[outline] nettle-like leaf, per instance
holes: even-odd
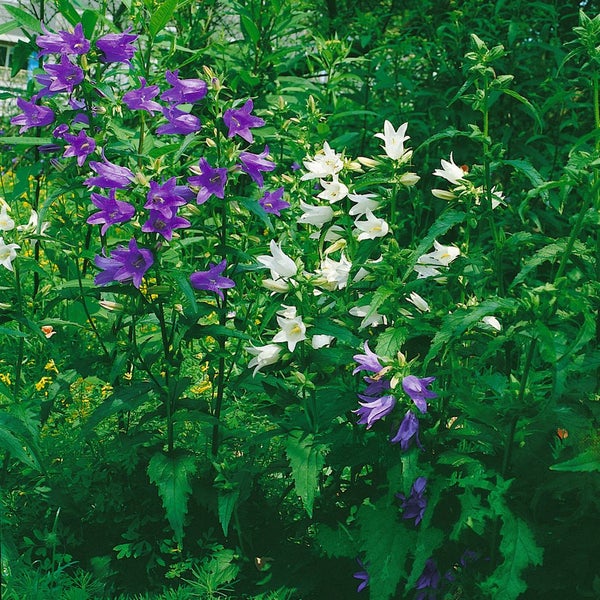
[[[398,521],[398,508],[387,503],[385,498],[374,505],[363,505],[356,514],[360,529],[361,544],[365,557],[365,565],[370,577],[370,597],[379,600],[387,600],[393,596],[400,581],[407,577],[406,562],[408,554],[414,549],[417,536],[416,532]]]
[[[175,541],[181,543],[184,536],[183,528],[185,515],[187,511],[188,498],[192,490],[189,479],[197,471],[194,457],[187,455],[176,455],[168,456],[160,452],[151,458],[147,471],[150,481],[156,485],[164,507],[168,521],[175,534]]]
[[[286,451],[292,471],[296,493],[301,499],[304,507],[311,518],[318,485],[318,479],[324,464],[327,448],[322,444],[314,444],[314,437],[311,433],[303,437],[303,431],[295,430],[288,435],[286,442]]]
[[[585,472],[600,471],[600,450],[593,448],[581,453],[569,460],[550,466],[550,469],[555,471],[572,472]]]
[[[489,499],[491,507],[501,516],[502,526],[500,532],[502,539],[499,549],[504,559],[503,561],[481,586],[481,590],[492,598],[501,598],[505,600],[515,600],[527,589],[527,585],[522,578],[523,571],[528,567],[534,565],[541,565],[543,561],[543,549],[536,545],[534,537],[526,522],[514,515],[506,505],[501,495],[497,492],[492,492]]]

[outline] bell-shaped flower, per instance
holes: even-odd
[[[349,191],[346,185],[339,181],[338,177],[334,176],[331,182],[321,179],[320,183],[324,190],[316,196],[320,198],[328,201],[332,204],[339,201],[347,196]]]
[[[253,143],[253,134],[249,129],[264,126],[265,122],[262,118],[252,115],[253,105],[253,100],[249,99],[240,109],[227,109],[223,115],[223,120],[228,129],[228,138],[238,135],[248,143]]]
[[[53,110],[47,107],[38,105],[33,102],[29,102],[19,97],[16,101],[17,106],[24,112],[12,118],[10,124],[20,126],[19,133],[23,133],[29,129],[35,127],[40,127],[51,124],[55,119],[55,114]]]
[[[297,223],[305,223],[321,227],[328,222],[334,217],[334,212],[330,205],[320,206],[316,206],[310,205],[300,200],[300,206],[303,213],[297,220]]]
[[[67,132],[62,136],[68,144],[62,157],[77,157],[77,165],[82,167],[88,155],[92,154],[97,146],[94,138],[88,136],[83,128],[76,136]]]
[[[15,221],[7,214],[8,206],[4,203],[3,203],[0,210],[0,231],[9,231],[15,228]]]
[[[482,319],[482,323],[486,328],[495,330],[496,331],[502,331],[502,326],[499,320],[494,316],[484,316]]]
[[[123,96],[122,100],[130,110],[144,110],[153,115],[155,111],[162,112],[162,107],[160,104],[153,100],[160,92],[158,85],[153,85],[147,86],[145,78],[139,77],[141,87],[127,92]]]
[[[352,315],[361,318],[362,320],[359,326],[359,331],[367,327],[376,327],[383,324],[387,324],[387,317],[378,313],[377,310],[372,310],[370,306],[366,305],[367,306],[359,306],[353,307],[348,311]]]
[[[261,189],[264,185],[264,181],[262,172],[268,172],[273,171],[276,167],[275,163],[267,159],[269,153],[269,149],[268,145],[265,145],[263,152],[259,154],[242,151],[239,156],[242,171],[248,174],[257,184]]]
[[[403,519],[414,519],[414,524],[418,525],[423,518],[427,505],[427,500],[424,496],[425,489],[427,484],[427,479],[424,477],[418,477],[414,482],[409,496],[399,493],[395,495],[400,499],[402,503],[401,507],[403,511]]]
[[[437,378],[433,377],[418,378],[418,377],[412,375],[408,375],[403,378],[402,383],[403,390],[413,401],[421,413],[427,413],[427,399],[437,398],[437,394],[426,388]]]
[[[121,245],[115,248],[109,257],[97,255],[94,260],[95,265],[103,270],[94,279],[96,285],[103,285],[114,281],[119,282],[125,282],[131,280],[134,286],[139,289],[143,278],[148,269],[154,264],[154,258],[150,250],[143,248],[138,248],[135,238],[131,238],[127,248]]]
[[[383,370],[383,366],[381,364],[378,356],[369,349],[368,341],[364,341],[364,348],[365,354],[359,354],[352,356],[358,366],[352,372],[353,375],[363,370],[375,373],[378,373]]]
[[[456,186],[465,176],[465,171],[459,166],[454,163],[452,152],[450,155],[450,161],[447,161],[441,158],[441,169],[436,169],[433,174],[443,178]]]
[[[460,255],[460,251],[457,247],[451,246],[445,246],[434,240],[434,252],[425,254],[419,257],[414,267],[418,274],[418,278],[424,278],[433,276],[437,276],[441,274],[440,267],[446,267]]]
[[[317,349],[325,347],[330,346],[335,339],[335,337],[330,335],[322,334],[317,334],[312,336],[311,340],[311,344],[313,349]]]
[[[374,239],[384,237],[389,231],[389,225],[385,220],[374,216],[372,212],[368,210],[365,215],[367,220],[356,220],[354,223],[356,231],[360,232],[357,237],[358,241],[361,241],[365,239]]]
[[[165,78],[172,87],[161,94],[160,99],[174,105],[185,103],[193,103],[203,99],[207,93],[207,86],[206,82],[200,79],[178,79],[179,70],[170,71],[168,69],[165,74]]]
[[[226,267],[226,261],[224,258],[219,264],[210,263],[208,270],[195,272],[190,275],[190,284],[196,289],[215,292],[223,301],[224,297],[223,290],[235,287],[235,282],[231,279],[222,275]]]
[[[324,142],[323,149],[317,153],[313,159],[303,161],[304,166],[308,172],[301,177],[301,180],[321,179],[334,176],[342,170],[344,165],[342,159],[342,155],[338,154],[331,148],[327,142]]]
[[[413,291],[406,299],[406,300],[414,305],[419,311],[424,312],[430,312],[430,306],[420,295]]]
[[[271,240],[269,247],[272,255],[261,255],[257,256],[257,261],[261,264],[270,269],[271,278],[276,281],[280,279],[286,280],[296,275],[297,271],[297,266],[293,260],[282,251],[281,246],[276,243],[275,240]]]
[[[316,270],[317,278],[314,283],[331,291],[338,289],[344,289],[347,285],[348,279],[352,264],[345,256],[342,251],[339,262],[327,257],[321,263],[320,268]]]
[[[411,441],[414,440],[419,448],[423,449],[419,439],[419,421],[412,411],[409,410],[403,419],[395,436],[389,441],[394,444],[400,443],[402,451],[406,451],[409,447]]]
[[[198,175],[187,178],[189,185],[199,189],[198,190],[196,201],[200,205],[207,201],[213,195],[223,200],[225,192],[225,186],[227,181],[228,173],[226,168],[212,168],[205,158],[199,158],[199,166],[192,166],[191,170]]]
[[[4,266],[7,270],[14,271],[12,263],[17,255],[16,249],[21,249],[19,245],[13,243],[7,244],[4,241],[2,237],[0,237],[0,265]]]
[[[287,318],[284,316],[278,316],[277,321],[281,329],[273,338],[272,342],[283,342],[287,343],[289,351],[293,352],[298,342],[306,339],[306,325],[304,324],[301,316],[295,316],[291,318]]]
[[[390,395],[383,396],[374,400],[368,397],[358,395],[365,400],[364,402],[359,402],[361,408],[351,411],[359,415],[358,424],[366,424],[368,430],[377,421],[384,417],[392,411],[396,403],[396,400],[394,396]]]
[[[126,64],[130,64],[130,60],[135,53],[136,49],[132,44],[138,37],[137,35],[128,33],[133,28],[129,27],[123,33],[113,33],[107,34],[98,39],[96,43],[97,47],[102,53],[101,61],[106,63],[121,62]]]
[[[405,135],[409,123],[403,123],[396,131],[390,122],[387,119],[384,124],[384,132],[375,134],[375,137],[382,139],[384,142],[383,147],[387,156],[394,160],[408,160],[412,155],[412,151],[404,149],[404,142],[410,138]]]
[[[378,201],[374,200],[376,196],[375,194],[355,194],[349,193],[348,197],[355,205],[350,209],[349,214],[353,216],[359,215],[357,216],[366,215],[368,211],[372,212],[375,211],[380,205]]]
[[[282,350],[281,346],[274,344],[268,344],[261,346],[249,346],[244,349],[255,357],[250,360],[248,365],[249,369],[254,367],[253,376],[264,367],[275,363],[279,360]]]

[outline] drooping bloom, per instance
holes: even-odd
[[[144,110],[153,115],[155,111],[162,111],[162,106],[153,100],[160,92],[158,85],[147,86],[145,78],[139,77],[141,87],[129,91],[124,94],[122,100],[130,110]]]
[[[362,319],[359,329],[363,329],[367,327],[376,327],[382,324],[387,324],[387,317],[378,313],[377,310],[372,310],[370,305],[359,305],[361,306],[356,306],[349,309],[349,313],[354,316],[359,317]]]
[[[9,216],[7,212],[8,208],[6,204],[2,204],[0,211],[0,231],[9,231],[15,228],[15,221]]]
[[[207,271],[203,271],[195,272],[190,275],[190,281],[192,286],[197,289],[214,292],[222,299],[224,299],[223,289],[227,289],[235,287],[235,282],[231,279],[222,275],[226,267],[226,260],[224,259],[218,264],[211,263]]]
[[[4,241],[2,237],[0,237],[0,265],[4,266],[7,270],[14,271],[12,263],[17,255],[16,250],[21,248],[19,245],[13,243],[7,244]]]
[[[243,138],[246,142],[253,143],[253,134],[249,129],[263,126],[266,122],[261,118],[250,114],[253,109],[253,100],[249,99],[240,109],[230,109],[226,110],[223,116],[223,120],[228,129],[228,138],[238,135]]]
[[[84,78],[84,72],[79,66],[72,63],[65,53],[61,57],[60,63],[56,64],[46,64],[44,68],[50,79],[43,78],[42,83],[46,84],[49,92],[52,93],[63,92],[72,93],[75,86],[82,82]]]
[[[186,198],[183,196],[185,187],[176,185],[176,178],[172,177],[165,182],[160,184],[152,180],[150,182],[150,189],[146,197],[146,201],[144,208],[154,211],[162,212],[166,217],[170,217],[177,208],[186,204]]]
[[[412,411],[409,410],[403,419],[395,436],[389,441],[394,444],[400,443],[402,451],[406,451],[413,439],[419,448],[423,449],[419,439],[419,421]]]
[[[127,202],[116,199],[116,193],[115,189],[111,189],[108,197],[95,193],[91,193],[91,201],[100,211],[92,214],[87,218],[87,223],[92,224],[102,224],[101,233],[103,236],[110,226],[114,224],[128,222],[135,215],[135,207]]]
[[[368,345],[368,341],[364,341],[364,346],[365,354],[358,354],[353,356],[353,359],[357,362],[358,366],[353,370],[352,375],[363,370],[376,373],[380,372],[384,368],[379,361],[379,357],[375,353],[371,351]]]
[[[348,213],[352,216],[358,216],[367,214],[368,211],[372,212],[379,207],[379,202],[374,199],[377,195],[368,193],[370,194],[348,194],[348,198],[355,204]]]
[[[16,102],[18,107],[24,112],[12,118],[10,122],[14,125],[21,125],[19,133],[23,133],[29,129],[35,127],[39,127],[51,124],[55,118],[55,114],[52,109],[29,102],[21,98],[17,98]]]
[[[303,165],[307,169],[308,173],[302,175],[301,180],[321,179],[335,175],[343,169],[342,155],[338,154],[331,148],[327,142],[324,142],[323,149],[318,152],[312,160],[307,160],[303,161]]]
[[[374,239],[384,237],[389,231],[389,224],[383,219],[375,217],[369,209],[366,213],[366,220],[356,220],[354,223],[356,231],[360,232],[357,237],[358,241],[361,241],[365,239]]]
[[[281,211],[290,207],[290,203],[283,200],[284,187],[282,186],[272,192],[266,191],[262,198],[258,201],[261,207],[268,213],[273,214],[279,217]]]
[[[256,257],[257,261],[261,264],[270,269],[271,278],[276,281],[280,279],[286,280],[296,275],[297,271],[297,266],[293,260],[282,251],[281,246],[276,243],[275,240],[271,240],[269,247],[271,252],[271,256],[267,255],[260,255]]]
[[[303,212],[303,213],[297,220],[298,223],[305,223],[321,227],[328,222],[334,217],[334,212],[331,206],[326,205],[324,206],[316,206],[310,205],[300,200],[300,206]]]
[[[166,240],[171,241],[175,229],[187,228],[191,226],[191,222],[186,219],[177,215],[177,210],[173,209],[170,215],[166,215],[163,211],[155,210],[150,210],[149,216],[147,220],[142,226],[142,232],[153,232],[162,235]]]
[[[138,247],[135,238],[131,238],[127,247],[120,245],[115,248],[109,257],[97,255],[94,260],[95,265],[104,271],[96,275],[94,282],[98,285],[103,285],[114,281],[121,282],[131,281],[136,288],[140,287],[143,278],[145,274],[155,261],[151,251],[147,249]]]
[[[402,379],[402,386],[405,392],[413,401],[422,414],[423,413],[427,412],[427,399],[437,398],[437,394],[426,388],[437,378],[433,377],[418,378],[418,377],[412,375],[408,375]]]
[[[408,497],[401,493],[396,494],[396,497],[402,501],[401,508],[403,511],[403,519],[414,519],[414,524],[418,525],[423,518],[427,505],[427,499],[423,496],[427,483],[427,479],[424,477],[418,477],[413,484],[410,494]]]
[[[314,283],[331,291],[336,289],[340,290],[346,288],[352,264],[342,252],[340,257],[340,261],[335,261],[328,256],[323,259],[321,263],[320,268],[316,270],[317,278]]]
[[[98,186],[102,188],[121,189],[128,187],[134,181],[135,177],[133,173],[128,168],[119,166],[108,161],[103,154],[104,162],[90,161],[89,165],[91,169],[97,173],[97,177],[91,177],[82,182],[88,187]]]
[[[450,157],[450,161],[447,161],[441,158],[441,169],[436,169],[433,174],[436,176],[442,177],[451,183],[457,185],[460,180],[464,178],[465,172],[462,168],[454,163],[453,159],[453,155],[451,152]]]
[[[269,151],[268,145],[265,145],[264,151],[258,155],[246,151],[241,152],[239,157],[241,164],[241,169],[251,177],[261,189],[265,183],[261,172],[269,172],[275,169],[276,165],[273,162],[266,159],[268,155]]]
[[[311,341],[311,345],[314,349],[318,349],[330,346],[335,339],[335,337],[330,335],[322,334],[317,334],[312,336]]]
[[[77,135],[66,133],[63,134],[63,138],[68,144],[62,157],[77,157],[77,165],[82,167],[88,155],[92,154],[97,146],[94,138],[88,136],[83,128]]]
[[[413,291],[406,299],[406,300],[414,305],[419,311],[424,312],[430,312],[430,306],[420,295]]]
[[[45,34],[38,35],[36,39],[36,43],[41,49],[37,56],[41,56],[53,53],[82,55],[88,52],[90,48],[90,42],[84,37],[82,24],[78,23],[74,28],[73,32],[61,31],[57,34],[53,34],[47,30],[44,24],[40,25]]]
[[[289,351],[293,352],[298,342],[306,339],[306,325],[304,324],[301,316],[295,314],[295,307],[291,314],[288,310],[278,313],[277,321],[281,329],[273,338],[273,342],[283,342],[287,343]]]
[[[392,395],[386,395],[374,400],[359,394],[359,398],[366,400],[365,402],[359,402],[361,408],[351,411],[359,415],[358,424],[366,424],[368,430],[377,421],[389,414],[393,409],[396,403],[396,398]]]
[[[198,188],[197,196],[196,200],[199,205],[205,203],[213,194],[219,198],[224,198],[224,189],[227,179],[227,168],[215,168],[211,167],[206,159],[200,158],[198,167],[191,167],[191,170],[198,175],[187,178],[189,185]]]
[[[156,132],[159,135],[169,134],[176,135],[186,135],[201,130],[201,122],[199,118],[172,105],[162,108],[162,112],[168,122],[157,127]]]
[[[103,53],[102,61],[107,63],[120,62],[128,64],[130,60],[133,56],[136,50],[132,43],[139,37],[137,35],[128,33],[132,28],[130,27],[121,33],[110,33],[98,39],[96,43],[97,48]]]
[[[320,185],[324,188],[322,192],[317,195],[317,197],[328,201],[332,204],[341,200],[347,196],[349,191],[347,186],[343,183],[339,181],[338,177],[334,175],[332,181],[320,180]]]
[[[394,160],[408,160],[412,154],[412,150],[405,150],[404,143],[410,137],[405,135],[409,123],[402,124],[396,131],[391,123],[387,119],[384,124],[384,133],[378,133],[374,136],[381,139],[384,141],[383,147],[387,156]]]
[[[172,87],[161,94],[160,99],[174,105],[185,103],[193,103],[203,99],[207,93],[207,86],[206,82],[200,79],[178,79],[179,70],[167,71],[165,75],[166,80]]]
[[[415,589],[419,591],[414,600],[436,600],[437,596],[437,590],[439,586],[441,576],[437,568],[435,561],[428,559],[426,563],[423,571],[415,585]]]
[[[250,346],[246,347],[247,351],[254,356],[248,364],[249,368],[254,367],[253,376],[264,367],[275,363],[279,360],[282,350],[281,346],[274,344],[267,344],[262,346]]]
[[[482,321],[483,325],[496,331],[502,331],[502,326],[499,320],[494,316],[487,315],[489,316],[483,316]]]
[[[353,576],[356,579],[361,580],[357,588],[357,592],[361,592],[364,589],[369,585],[369,580],[370,578],[365,566],[360,559],[357,558],[357,561],[361,568],[361,570],[354,573]]]
[[[425,254],[419,257],[413,269],[418,273],[418,278],[425,278],[433,276],[437,276],[441,274],[440,267],[448,267],[450,263],[454,261],[460,254],[459,248],[452,246],[443,246],[434,239],[434,245],[435,251],[430,253]]]

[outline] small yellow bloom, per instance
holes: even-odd
[[[6,373],[0,373],[0,381],[6,385],[9,386],[11,385],[11,381],[10,374]]]
[[[45,370],[48,371],[53,371],[58,374],[59,372],[57,368],[53,359],[50,359],[45,366]]]
[[[52,382],[52,378],[44,376],[35,384],[35,387],[37,391],[41,391],[42,390],[48,385]]]

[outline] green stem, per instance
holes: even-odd
[[[19,400],[19,396],[21,384],[22,371],[22,367],[24,356],[24,337],[19,337],[17,345],[17,354],[15,368],[14,399],[17,403]],[[17,310],[18,314],[23,314],[23,302],[19,268],[18,264],[14,264],[15,283],[15,287],[17,299]],[[19,321],[19,331],[23,332],[23,324]]]

